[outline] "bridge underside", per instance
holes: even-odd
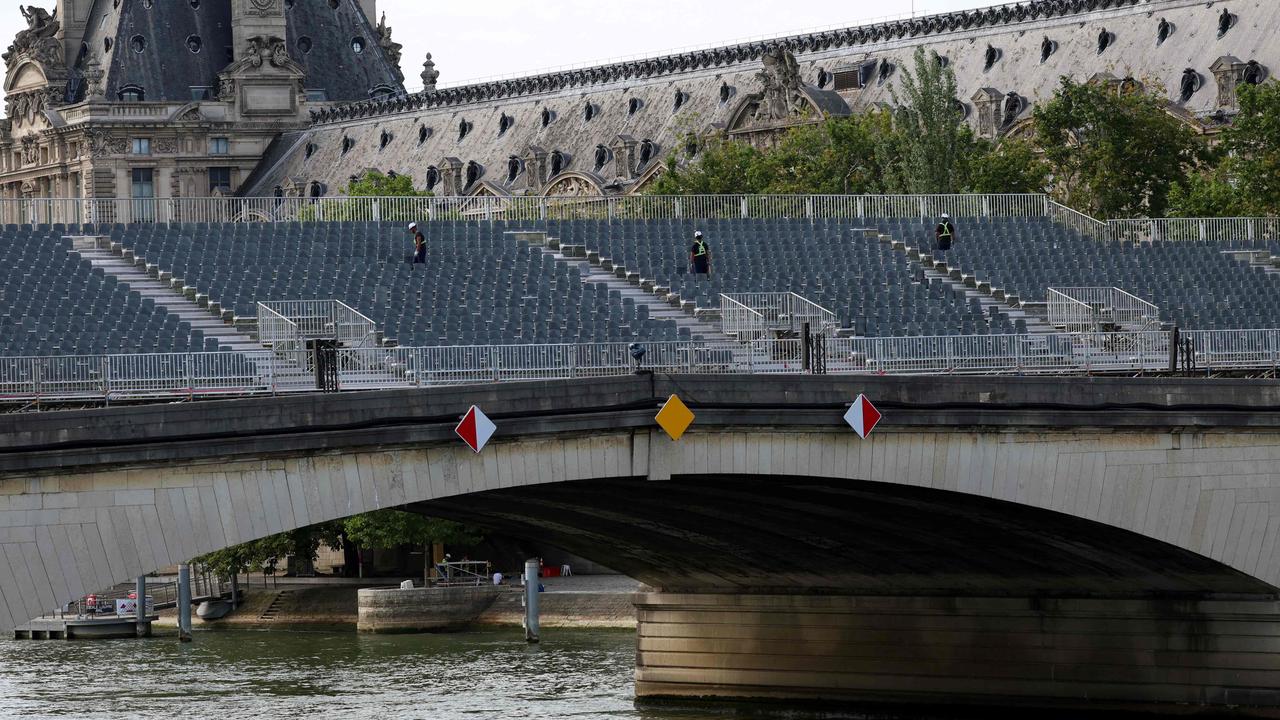
[[[637,694],[643,697],[747,697],[828,701],[946,703],[1182,711],[1243,706],[1252,715],[1269,715],[1280,700],[1280,604],[1274,587],[1199,555],[1116,528],[1022,505],[924,488],[825,479],[736,476],[681,478],[658,482],[625,478],[508,489],[411,505],[415,511],[453,518],[548,542],[636,577],[653,588],[638,597]]]

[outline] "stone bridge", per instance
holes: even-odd
[[[1233,709],[1259,716],[1280,715],[1280,469],[1280,384],[1264,381],[1090,378],[714,377],[640,375],[623,378],[113,408],[0,416],[0,628],[5,629],[81,595],[234,543],[380,508],[401,507],[542,540],[636,577],[652,588],[638,597],[637,693],[642,696],[706,696],[1180,710]],[[452,435],[457,418],[472,404],[479,404],[500,426],[491,446],[476,456]],[[698,420],[682,441],[672,442],[653,423],[658,405],[673,392],[690,404]],[[874,399],[886,417],[871,439],[861,441],[840,418],[859,392]]]

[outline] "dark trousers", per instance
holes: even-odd
[[[425,247],[421,247],[416,250],[413,259],[413,264],[426,264],[426,251]]]

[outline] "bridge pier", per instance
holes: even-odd
[[[704,595],[652,593],[637,595],[638,629],[636,692],[639,698],[760,699],[938,705],[962,703],[978,706],[1146,711],[1174,714],[1227,709],[1247,717],[1280,717],[1280,602],[1269,600],[1060,599],[771,595]]]

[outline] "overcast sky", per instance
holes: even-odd
[[[912,0],[878,0],[874,2],[823,0],[645,0],[612,3],[598,0],[557,0],[535,3],[524,0],[473,0],[469,2],[443,2],[436,0],[377,0],[379,12],[385,11],[395,40],[405,46],[402,64],[408,88],[418,90],[425,53],[432,52],[444,86],[471,80],[529,74],[538,71],[682,49],[726,44],[738,40],[787,34],[793,31],[853,25],[876,19],[910,15],[914,6]],[[0,37],[5,47],[25,24],[18,7],[29,0],[0,0]],[[989,0],[914,0],[916,15],[999,4]],[[51,8],[54,0],[34,0],[35,4]]]

